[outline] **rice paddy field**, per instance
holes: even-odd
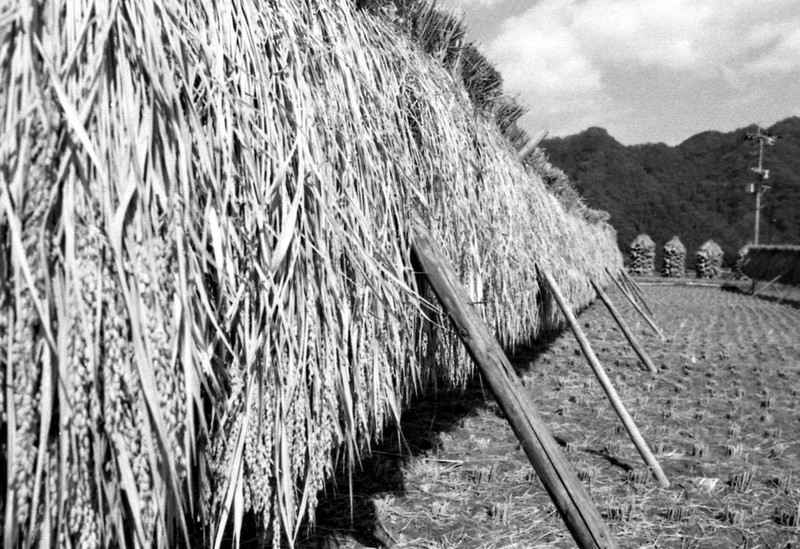
[[[662,490],[647,470],[588,367],[570,331],[544,339],[538,346],[515,350],[510,356],[552,431],[622,547],[719,548],[788,548],[800,545],[800,289],[773,287],[757,297],[746,295],[747,284],[696,285],[690,279],[670,284],[639,279],[667,341],[662,343],[616,291],[609,292],[660,371],[655,376],[645,371],[600,301],[578,317],[609,375],[672,485]],[[404,548],[565,548],[576,547],[492,397],[476,377],[465,392],[443,392],[417,400],[402,416],[402,433],[392,434],[352,476],[342,475],[320,500],[317,528],[299,541],[302,548],[347,548],[392,546]]]

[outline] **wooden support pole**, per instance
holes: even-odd
[[[641,302],[641,298],[640,294],[636,291],[630,281],[630,279],[628,276],[627,270],[623,269],[616,274],[618,275],[613,275],[607,267],[606,272],[611,276],[615,276],[630,293],[636,297],[637,301]],[[650,313],[650,311],[643,302],[642,304]]]
[[[782,277],[789,272],[788,270],[781,273],[772,279],[767,282],[766,284],[756,291],[755,290],[755,284],[751,293],[754,297],[761,293],[765,291],[774,284]]]
[[[593,279],[591,282],[598,296],[603,302],[611,315],[618,325],[628,341],[640,359],[643,365],[652,373],[658,373],[656,368],[629,328],[624,320],[602,288]]]
[[[470,302],[470,298],[440,249],[433,243],[427,230],[417,223],[414,229],[412,248],[417,261],[428,282],[450,317],[455,329],[497,400],[529,459],[580,549],[597,548],[617,549],[618,545],[600,516],[599,512],[547,428],[520,382],[510,363],[486,324]]]
[[[628,286],[633,290],[632,292],[652,317],[655,314],[645,298],[644,294],[640,287],[627,271],[621,270],[622,278],[628,282]]]
[[[612,279],[623,294],[656,333],[662,341],[666,340],[665,336],[651,318],[638,304],[633,297],[617,279],[612,276]]]
[[[582,330],[571,308],[562,295],[555,281],[549,273],[540,269],[542,275],[575,336],[585,356],[613,407],[628,433],[635,446],[661,486],[666,488],[670,485],[658,462],[653,455],[613,386],[609,378],[595,354],[588,340]]]
[[[606,267],[606,271],[609,277],[619,282],[626,288],[628,293],[634,297],[645,309],[651,316],[655,316],[652,310],[646,301],[640,287],[636,283],[624,269],[620,272],[618,276],[612,274],[610,270]]]

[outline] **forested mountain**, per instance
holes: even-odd
[[[648,233],[658,245],[657,267],[660,263],[662,245],[676,234],[687,247],[687,265],[693,265],[696,250],[706,240],[713,239],[723,247],[729,264],[735,260],[738,249],[753,239],[755,195],[745,192],[746,184],[757,182],[757,175],[748,168],[758,165],[758,141],[744,139],[747,133],[757,131],[753,125],[729,133],[710,131],[700,133],[673,147],[664,144],[622,145],[601,128],[593,127],[576,135],[542,141],[541,145],[554,165],[565,171],[590,207],[608,211],[611,215],[610,222],[617,228],[620,247],[626,254],[631,241],[640,233]],[[800,117],[791,117],[765,129],[768,135],[776,136],[773,146],[765,147],[763,167],[771,171],[767,184],[772,188],[762,196],[760,243],[800,243]]]

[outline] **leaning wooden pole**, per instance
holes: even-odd
[[[615,277],[611,276],[612,279],[623,294],[656,333],[663,342],[666,339],[664,335],[652,319],[641,307],[623,285]]]
[[[531,400],[527,395],[507,358],[486,324],[474,308],[466,291],[460,283],[441,250],[433,243],[427,230],[421,226],[415,226],[412,247],[422,272],[447,313],[474,362],[483,375],[521,444],[525,452],[576,542],[580,548],[618,548],[618,544],[611,534],[594,504],[550,433]]]
[[[598,379],[612,406],[623,424],[635,446],[661,486],[667,488],[670,484],[658,462],[653,455],[633,420],[625,407],[582,330],[571,308],[562,295],[555,281],[549,273],[540,269],[540,272],[543,276],[558,305],[565,317],[593,371]]]
[[[604,304],[615,321],[638,356],[644,366],[652,373],[657,373],[657,370],[649,357],[629,328],[627,324],[602,288],[594,280],[590,280],[598,296]]]
[[[649,305],[640,286],[636,282],[629,274],[628,272],[623,269],[621,272],[621,278],[627,282],[629,287],[634,295],[638,298],[639,302],[640,302],[652,317],[654,314],[653,309]]]
[[[772,279],[767,282],[767,283],[755,292],[755,286],[751,293],[754,297],[766,291],[770,287],[776,283],[779,279],[790,271],[784,271]]]
[[[609,277],[614,278],[618,283],[619,281],[626,290],[628,294],[632,295],[644,308],[653,317],[654,313],[647,302],[641,289],[625,270],[620,271],[619,276],[615,276],[607,267],[605,269]]]

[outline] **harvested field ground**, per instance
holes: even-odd
[[[520,349],[511,357],[553,433],[623,547],[728,548],[786,548],[800,546],[800,298],[777,287],[762,297],[748,297],[735,288],[642,283],[667,342],[658,341],[616,290],[609,293],[660,371],[652,376],[642,366],[601,303],[596,303],[578,317],[615,386],[673,486],[662,490],[649,473],[586,363],[571,332],[566,331],[537,348]],[[318,529],[300,542],[302,547],[373,547],[389,541],[402,548],[478,548],[575,547],[572,540],[493,399],[476,378],[465,393],[448,392],[416,402],[403,416],[403,434],[391,436],[352,477],[353,497],[348,494],[348,479],[345,475],[320,504]]]

